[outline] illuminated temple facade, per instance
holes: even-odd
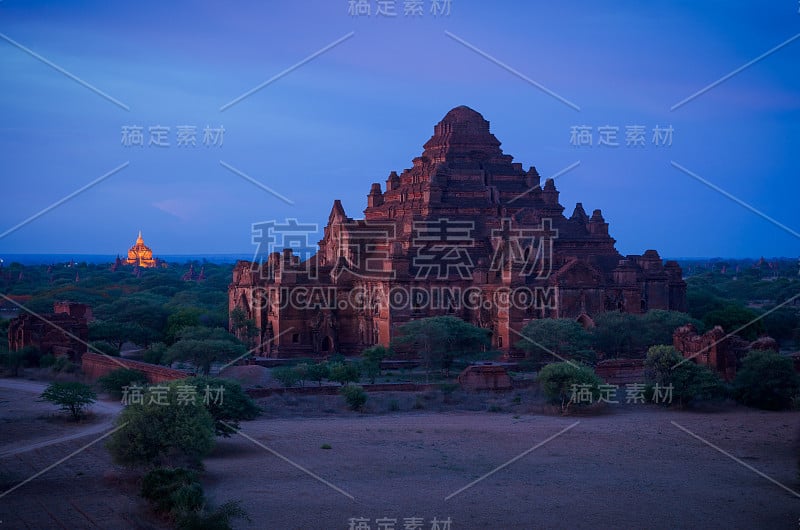
[[[686,285],[676,261],[664,261],[654,249],[639,255],[620,255],[599,208],[588,214],[580,202],[567,217],[552,178],[542,183],[535,166],[527,170],[502,151],[485,118],[475,111],[463,106],[452,109],[436,126],[421,155],[413,160],[413,166],[399,173],[391,171],[383,186],[372,182],[362,220],[348,217],[340,201],[335,199],[318,251],[301,256],[283,246],[254,261],[237,262],[229,289],[230,330],[244,338],[243,315],[256,329],[252,343],[258,355],[271,357],[322,356],[333,353],[358,354],[373,344],[388,345],[403,322],[438,315],[452,315],[491,331],[492,346],[514,358],[524,354],[516,348],[522,328],[534,318],[572,318],[590,327],[594,315],[608,311],[639,313],[652,309],[685,310]]]
[[[128,256],[125,262],[128,265],[133,265],[145,268],[157,267],[157,259],[154,259],[152,250],[148,246],[144,244],[141,229],[135,243],[128,251]]]

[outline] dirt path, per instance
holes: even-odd
[[[87,425],[76,432],[56,436],[32,438],[26,438],[0,447],[0,459],[43,448],[48,446],[103,433],[107,431],[113,427],[113,419],[122,408],[120,403],[113,401],[98,401],[90,408],[101,421]],[[0,379],[0,388],[22,393],[39,395],[47,388],[47,384],[39,382],[14,379]]]

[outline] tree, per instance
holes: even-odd
[[[335,362],[333,363],[329,363],[329,380],[340,383],[343,386],[349,383],[358,383],[361,375],[358,363],[352,362]]]
[[[365,349],[362,353],[362,365],[367,375],[370,379],[371,383],[375,384],[375,378],[381,374],[381,362],[391,354],[390,350],[382,345],[375,345]]]
[[[252,420],[256,418],[261,410],[244,390],[238,382],[227,379],[206,377],[193,377],[183,380],[184,385],[191,385],[196,388],[198,396],[204,396],[206,392],[217,391],[221,389],[221,398],[217,400],[202,400],[214,420],[215,426],[215,435],[229,437],[239,428],[239,422]]]
[[[570,407],[575,401],[574,397],[578,386],[585,388],[592,395],[592,402],[600,396],[599,387],[603,382],[590,367],[566,362],[549,363],[542,368],[537,377],[543,391],[551,403],[559,404],[563,414],[568,413]]]
[[[689,314],[676,311],[658,310],[649,310],[643,315],[637,316],[641,321],[641,333],[639,340],[634,337],[634,343],[637,348],[648,348],[653,345],[666,344],[671,343],[674,331],[678,328],[687,324],[692,324],[701,333],[703,329],[703,323],[699,320],[692,318]]]
[[[134,385],[145,386],[148,381],[146,374],[137,370],[126,368],[120,368],[112,371],[98,379],[98,384],[105,390],[118,399],[123,396],[124,388]]]
[[[327,379],[329,377],[330,373],[329,367],[327,363],[321,362],[319,363],[309,364],[307,369],[306,376],[309,381],[316,381],[320,387],[323,379]]]
[[[116,423],[118,428],[110,437],[107,445],[116,463],[133,467],[140,466],[166,465],[185,462],[192,465],[198,465],[202,458],[210,452],[214,444],[214,419],[200,399],[178,402],[179,392],[177,386],[184,384],[179,381],[173,381],[168,385],[156,387],[149,387],[143,397],[142,403],[128,405],[117,418]]]
[[[61,410],[70,412],[74,420],[78,421],[81,415],[85,409],[96,401],[96,394],[89,386],[79,382],[54,382],[49,385],[41,395],[42,399],[60,406]]]
[[[536,361],[551,357],[551,351],[556,358],[573,357],[589,347],[590,339],[589,333],[576,321],[572,319],[546,319],[531,320],[522,330],[522,335],[526,338],[517,342],[517,347],[527,352],[530,357]]]
[[[672,387],[672,395],[681,406],[690,404],[694,402],[721,398],[725,396],[726,390],[722,382],[715,372],[708,368],[697,364],[690,360],[684,360],[683,356],[671,346],[665,345],[658,345],[649,348],[645,361],[645,373],[648,381],[657,384],[661,387]]]
[[[392,350],[412,348],[420,355],[428,375],[432,368],[439,368],[447,375],[456,355],[470,353],[481,350],[489,345],[490,331],[470,324],[456,317],[450,316],[439,316],[410,321],[398,327],[400,335],[393,340]]]
[[[599,314],[595,319],[595,326],[591,331],[591,340],[595,349],[609,357],[630,357],[636,348],[635,339],[642,333],[640,322],[634,315],[615,311]]]
[[[200,340],[194,339],[181,339],[168,348],[165,358],[169,363],[177,360],[190,362],[200,370],[202,374],[208,375],[212,364],[216,362],[230,361],[242,357],[246,354],[245,347],[229,340],[211,339]]]
[[[281,383],[285,387],[291,387],[298,383],[300,379],[299,373],[292,366],[280,366],[272,369],[272,377]]]
[[[19,371],[24,365],[26,355],[22,348],[21,350],[7,352],[2,354],[3,365],[8,371],[12,377],[16,377],[19,375]]]
[[[790,407],[794,396],[800,391],[800,381],[796,373],[791,359],[771,351],[751,351],[742,361],[741,367],[737,372],[733,385],[735,398],[745,405],[768,410],[782,410]]]
[[[707,328],[712,328],[718,325],[722,327],[725,331],[730,333],[742,328],[737,334],[748,340],[754,340],[764,332],[764,324],[762,320],[758,320],[759,314],[753,310],[738,304],[728,304],[724,308],[715,310],[709,312],[703,317],[703,321]]]
[[[340,390],[340,392],[344,397],[348,405],[351,410],[357,411],[362,409],[367,400],[367,395],[363,388],[359,385],[353,384],[345,384]]]
[[[104,321],[99,320],[89,324],[89,337],[93,340],[105,341],[111,344],[115,347],[118,354],[123,344],[129,341],[139,345],[146,346],[154,339],[154,332],[135,322],[126,322],[114,320]]]

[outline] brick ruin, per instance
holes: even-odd
[[[10,321],[8,329],[8,341],[9,351],[16,351],[27,346],[35,346],[44,354],[52,354],[56,356],[66,356],[73,360],[78,360],[86,350],[85,344],[88,340],[88,322],[93,319],[91,307],[85,304],[62,301],[54,303],[54,312],[37,316],[25,312]]]
[[[699,334],[693,324],[687,324],[676,329],[673,334],[673,347],[686,358],[690,359],[695,363],[706,366],[718,372],[721,377],[727,381],[733,381],[739,361],[751,347],[751,344],[736,335],[728,337],[721,326],[716,326],[703,334]]]
[[[413,166],[399,173],[391,171],[383,189],[380,183],[371,183],[363,219],[349,218],[339,200],[335,200],[317,252],[312,256],[299,256],[289,249],[277,249],[259,262],[238,261],[229,288],[229,310],[241,309],[257,328],[256,353],[268,357],[319,356],[332,353],[357,354],[372,344],[388,345],[397,332],[396,327],[413,319],[446,314],[453,315],[491,331],[492,347],[518,358],[524,354],[514,346],[524,325],[534,318],[574,318],[584,322],[610,309],[639,314],[650,309],[685,310],[686,285],[677,261],[664,262],[655,250],[625,257],[619,253],[600,209],[588,214],[578,202],[569,217],[565,216],[553,178],[543,182],[535,166],[526,170],[500,149],[500,144],[482,115],[465,106],[452,109],[436,126],[421,155],[413,160]],[[243,330],[235,328],[231,319],[231,330],[244,338]]]

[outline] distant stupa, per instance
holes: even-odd
[[[153,258],[152,250],[144,244],[141,229],[134,245],[128,250],[128,257],[126,261],[126,265],[135,265],[141,267],[148,268],[157,267],[157,260]]]

